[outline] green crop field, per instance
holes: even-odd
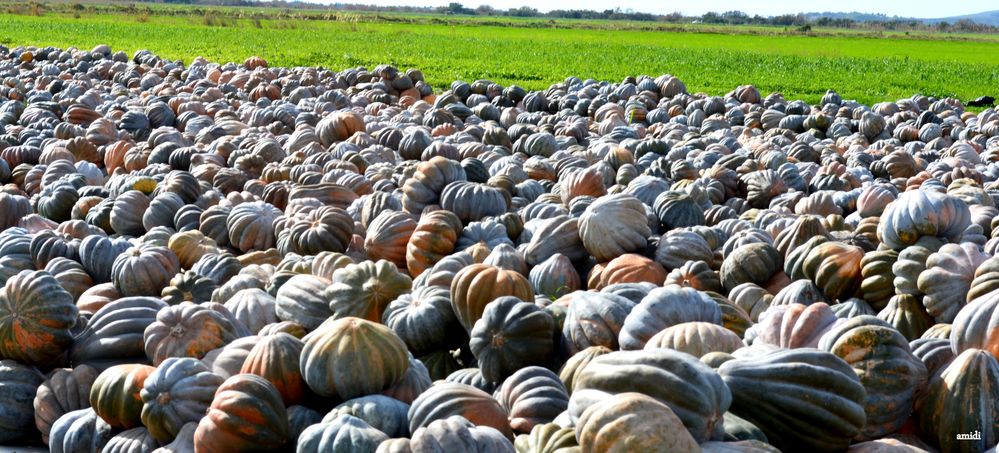
[[[531,89],[542,89],[569,76],[617,81],[630,75],[671,73],[685,81],[689,90],[723,94],[741,84],[753,83],[764,93],[776,91],[815,103],[828,88],[834,88],[845,97],[868,103],[903,98],[917,93],[966,99],[999,92],[999,37],[989,35],[877,34],[853,31],[819,30],[804,34],[779,28],[683,26],[649,23],[429,16],[252,9],[220,9],[171,7],[105,8],[94,6],[49,5],[33,12],[13,4],[0,4],[0,44],[92,47],[102,42],[129,53],[146,48],[164,57],[189,61],[199,55],[215,61],[241,61],[252,54],[262,56],[275,66],[317,65],[335,69],[386,63],[422,69],[436,89],[444,88],[453,80],[489,79],[504,85],[515,84]]]

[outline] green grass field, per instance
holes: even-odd
[[[67,5],[32,14],[0,5],[0,43],[8,46],[39,45],[90,47],[103,43],[129,53],[146,48],[168,58],[189,61],[197,55],[217,61],[241,61],[249,55],[261,55],[273,65],[318,65],[336,69],[391,63],[403,68],[420,67],[436,88],[444,88],[453,80],[490,79],[505,85],[517,84],[529,89],[541,89],[570,75],[617,81],[629,75],[670,73],[683,79],[690,90],[722,94],[741,84],[753,83],[764,93],[776,91],[815,103],[828,88],[834,88],[845,97],[868,103],[907,97],[917,93],[966,99],[999,92],[999,37],[986,35],[937,35],[929,33],[882,35],[852,31],[818,30],[810,34],[763,27],[675,27],[669,31],[642,29],[651,25],[625,22],[522,20],[507,18],[470,18],[436,16],[341,14],[241,9],[191,11],[175,7],[121,11],[86,9],[75,16]]]

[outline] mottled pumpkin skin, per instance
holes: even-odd
[[[591,346],[580,351],[570,357],[562,367],[559,373],[559,377],[570,394],[572,393],[579,374],[591,360],[597,357],[608,353],[612,351],[611,349],[603,346]]]
[[[503,432],[492,427],[474,423],[465,417],[458,415],[453,415],[442,419],[438,419],[419,429],[414,432],[412,438],[405,447],[399,446],[400,450],[389,449],[389,451],[437,451],[450,452],[454,451],[510,453],[514,452],[513,446],[508,437]],[[390,440],[385,443],[394,442]]]
[[[724,431],[722,420],[732,401],[732,396],[718,373],[689,354],[667,349],[653,349],[638,351],[616,351],[594,358],[579,374],[575,382],[568,409],[570,418],[579,424],[581,416],[591,407],[610,395],[632,392],[637,392],[651,397],[668,406],[680,419],[695,440],[704,441],[721,435]]]
[[[24,363],[46,367],[51,366],[73,341],[71,330],[77,321],[78,310],[71,295],[63,289],[52,275],[44,271],[31,271],[25,270],[9,279],[0,292],[0,357],[17,360]]]
[[[568,302],[568,309],[562,330],[562,345],[566,352],[571,355],[592,346],[602,346],[614,350],[619,349],[619,336],[626,319],[637,303],[622,296],[606,293],[599,293],[584,291],[576,291],[560,298],[555,304]]]
[[[170,357],[191,357],[199,359],[203,357],[210,351],[228,344],[239,337],[236,327],[224,314],[201,305],[195,305],[189,302],[185,302],[179,305],[163,308],[157,314],[156,321],[146,328],[143,336],[146,354],[155,366]]]
[[[413,278],[417,277],[453,251],[458,238],[462,230],[461,220],[455,215],[448,211],[433,211],[422,216],[413,231],[406,246],[406,267]]]
[[[484,264],[472,264],[456,274],[450,286],[452,307],[461,325],[470,332],[476,321],[480,319],[487,304],[502,296],[513,296],[523,300],[533,300],[534,292],[529,281],[519,273]]]
[[[642,349],[647,341],[663,329],[686,322],[701,321],[716,324],[722,324],[721,308],[705,293],[689,288],[672,285],[650,291],[628,314],[620,331],[619,342],[622,350],[635,350]]]
[[[531,432],[535,426],[551,422],[568,407],[569,395],[558,376],[548,369],[537,366],[529,366],[521,369],[506,379],[498,390],[495,396],[500,403],[509,413],[511,428],[518,434]]]
[[[579,448],[576,438],[574,429],[570,427],[562,427],[554,423],[536,424],[530,433],[518,435],[515,441],[514,445],[517,452],[543,453],[550,453],[574,451]]]
[[[648,282],[659,286],[666,280],[667,274],[664,268],[658,263],[644,256],[629,253],[617,257],[606,263],[597,265],[592,269],[588,278],[588,288],[598,290],[615,284]]]
[[[323,293],[329,302],[330,309],[336,317],[359,317],[375,322],[380,322],[386,306],[400,295],[409,292],[412,286],[412,280],[398,270],[393,263],[383,260],[376,261],[365,261],[358,264],[350,264],[334,272],[331,286]]]
[[[864,406],[867,420],[859,438],[865,440],[876,439],[899,430],[910,416],[916,394],[926,385],[927,373],[925,365],[912,354],[907,339],[889,324],[870,315],[862,315],[851,319],[835,327],[825,334],[820,341],[819,348],[835,354],[853,367],[866,391]]]
[[[645,208],[639,199],[627,194],[615,194],[599,198],[587,208],[579,220],[580,237],[587,251],[599,262],[607,261],[626,253],[639,251],[645,248],[651,231],[645,216]]]
[[[21,437],[30,432],[33,419],[32,401],[39,387],[43,382],[45,378],[38,370],[31,366],[27,366],[12,360],[0,360],[0,442],[7,442]]]
[[[181,270],[180,262],[174,252],[165,247],[151,246],[146,245],[129,249],[117,257],[112,268],[112,281],[119,292],[122,296],[159,296],[164,288],[168,286],[171,278]]]
[[[141,415],[143,404],[140,393],[148,376],[157,369],[148,365],[128,364],[114,366],[107,369],[98,376],[91,389],[90,396],[90,404],[100,417],[112,427],[126,429],[141,426]]]
[[[53,424],[63,415],[70,412],[90,407],[89,397],[92,386],[98,375],[98,371],[88,365],[84,364],[71,369],[57,369],[39,386],[33,402],[35,425],[42,435],[42,440],[47,443]]]
[[[401,270],[407,270],[407,246],[417,227],[417,222],[408,214],[401,212],[385,212],[376,217],[368,227],[365,239],[365,250],[370,260],[386,260],[393,263]]]
[[[622,393],[609,396],[604,400],[589,407],[581,416],[576,426],[576,434],[581,452],[591,453],[604,452],[658,451],[683,452],[699,452],[700,448],[680,419],[669,406],[649,396],[639,393]]]
[[[343,414],[330,421],[325,421],[306,428],[298,438],[296,452],[305,453],[360,451],[374,451],[379,444],[390,438],[386,434],[373,427],[361,419],[348,414]]]
[[[113,428],[97,415],[92,408],[85,408],[66,413],[53,424],[48,439],[49,451],[53,453],[73,453],[77,452],[96,453],[101,451],[114,434]]]
[[[921,236],[936,236],[956,240],[971,223],[971,215],[966,203],[959,198],[926,190],[905,191],[894,201],[889,204],[881,216],[877,232],[880,241],[890,248],[900,250],[915,243]]]
[[[434,385],[413,402],[409,410],[410,430],[415,435],[420,428],[427,427],[435,421],[443,420],[456,415],[466,418],[475,425],[492,427],[498,430],[509,439],[513,440],[513,433],[509,425],[508,413],[498,402],[487,393],[468,385],[449,382],[440,382]]]
[[[811,250],[805,259],[804,266],[805,277],[810,279],[821,288],[826,297],[833,300],[841,299],[845,300],[854,295],[860,286],[862,279],[861,268],[861,262],[864,256],[863,249],[838,242],[832,241],[821,244]]]
[[[722,326],[711,323],[694,321],[678,324],[664,329],[649,339],[644,349],[665,348],[672,349],[687,353],[699,358],[711,352],[721,352],[730,353],[743,346],[742,340],[738,335]]]
[[[972,301],[958,312],[951,329],[950,336],[951,348],[955,355],[959,354],[968,349],[980,349],[990,353],[999,360],[999,290],[986,294]]]
[[[402,379],[409,366],[409,362],[405,343],[388,327],[359,318],[348,317],[329,321],[305,337],[300,362],[301,374],[311,390],[320,395],[348,399],[380,392]]]
[[[999,440],[999,362],[988,352],[978,349],[967,349],[931,378],[924,393],[917,402],[917,419],[925,438],[940,447],[942,451],[965,452],[979,452],[995,446]],[[969,433],[980,432],[980,440],[957,440],[954,433]]]
[[[140,392],[143,406],[140,418],[152,437],[161,442],[169,441],[175,438],[186,423],[199,421],[211,403],[216,390],[223,381],[222,377],[211,372],[207,366],[199,360],[191,358],[170,358],[161,363],[158,368],[147,377]]]
[[[761,314],[759,322],[746,331],[746,341],[750,344],[765,344],[792,349],[806,347],[817,347],[822,335],[841,321],[827,304],[821,302],[808,305],[794,303],[788,305],[772,306]]]
[[[302,402],[305,398],[307,387],[300,370],[300,358],[304,343],[299,339],[287,333],[277,333],[277,334],[265,336],[251,349],[242,366],[240,373],[260,375],[272,383],[281,395],[285,405],[290,406]]]
[[[850,365],[831,353],[810,348],[788,350],[780,349],[755,356],[727,361],[720,366],[718,371],[732,393],[731,412],[759,427],[766,435],[770,443],[783,451],[843,451],[860,432],[867,421],[863,404],[866,394],[864,387]]]
[[[226,380],[217,390],[211,405],[206,414],[199,423],[194,435],[194,449],[195,453],[272,451],[281,447],[289,441],[288,416],[280,395],[273,385],[261,377],[249,374],[238,374]]]

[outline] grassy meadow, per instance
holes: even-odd
[[[102,42],[129,53],[146,48],[166,58],[188,61],[199,55],[216,61],[241,61],[250,55],[260,55],[276,66],[318,65],[335,69],[391,63],[403,68],[420,67],[436,89],[445,88],[452,80],[490,79],[504,85],[515,84],[531,89],[541,89],[570,75],[617,81],[629,75],[670,73],[683,79],[690,90],[722,94],[741,84],[753,83],[764,93],[777,91],[815,103],[828,88],[834,88],[845,97],[868,103],[901,98],[917,93],[968,99],[999,91],[999,36],[975,35],[881,33],[819,29],[806,33],[780,28],[756,27],[729,27],[623,22],[375,14],[243,8],[156,7],[89,4],[44,4],[27,7],[23,4],[0,3],[0,43],[7,46],[28,45],[90,48]]]

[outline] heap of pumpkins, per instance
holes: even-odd
[[[613,83],[570,77],[540,92],[485,81],[457,82],[436,95],[419,70],[274,68],[255,56],[240,64],[169,61],[144,50],[129,56],[100,45],[92,50],[22,47],[0,52],[0,443],[46,444],[52,452],[670,452],[980,452],[999,442],[999,124],[996,111],[968,112],[958,100],[917,96],[867,107],[828,91],[817,106],[741,86],[723,96],[690,93],[678,78],[640,76]]]

